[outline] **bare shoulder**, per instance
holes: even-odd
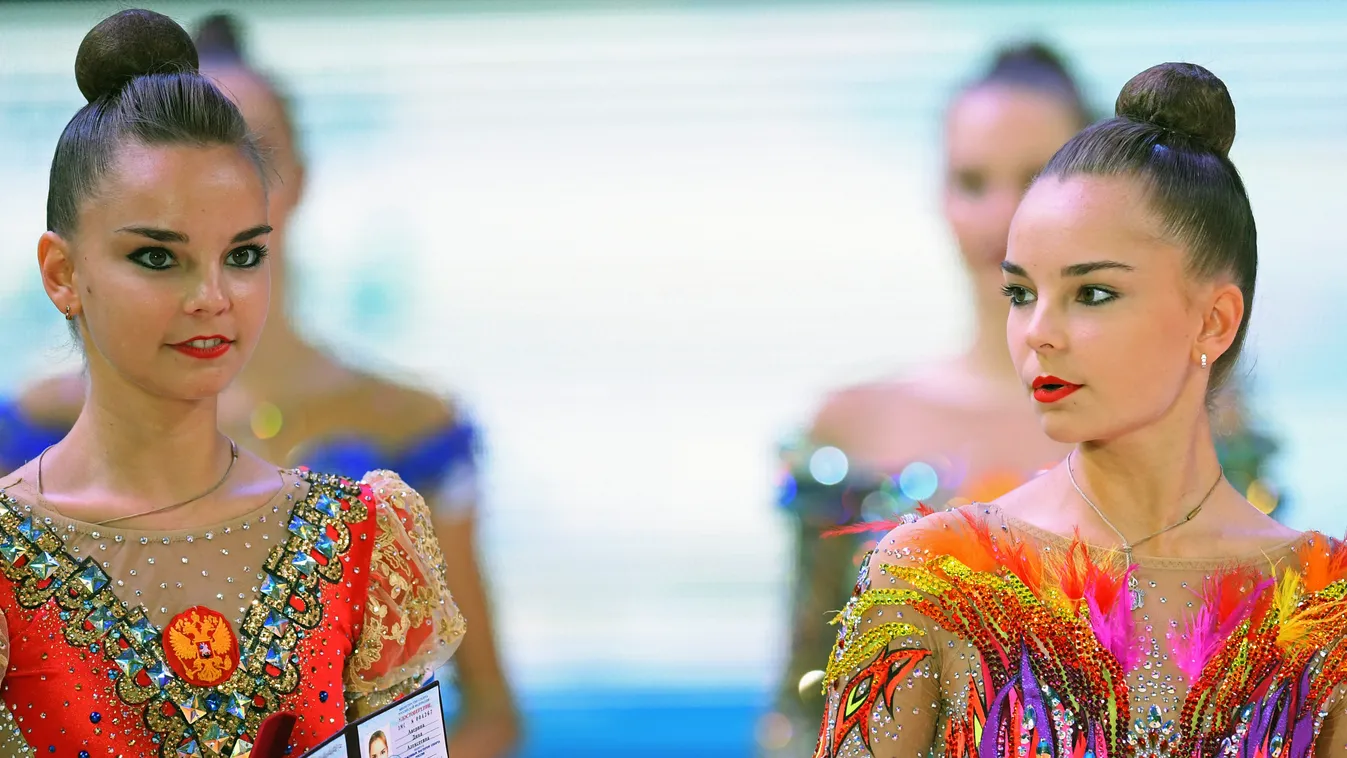
[[[30,385],[19,395],[18,402],[19,407],[28,418],[41,425],[67,427],[73,424],[78,417],[84,405],[86,384],[83,376],[78,374],[67,374],[48,378]]]
[[[1003,514],[1051,530],[1062,528],[1050,517],[1060,509],[1055,505],[1061,502],[1066,488],[1061,480],[1063,476],[1058,465],[1053,470],[1031,477],[1018,486],[995,499],[993,503]],[[1049,518],[1043,519],[1045,514],[1049,514]]]
[[[1242,507],[1238,508],[1239,517],[1226,520],[1227,528],[1233,527],[1244,534],[1238,536],[1260,548],[1265,547],[1269,541],[1276,544],[1292,541],[1306,534],[1280,522],[1259,510],[1240,496]]]
[[[422,388],[391,381],[371,374],[355,373],[333,399],[350,408],[355,409],[355,420],[362,431],[387,444],[394,446],[427,435],[451,425],[461,416],[453,401]]]
[[[887,420],[910,415],[922,407],[922,400],[910,382],[902,380],[878,380],[849,386],[830,392],[815,415],[811,427],[811,438],[817,442],[846,448],[878,424],[884,424]]]

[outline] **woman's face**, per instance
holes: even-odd
[[[945,134],[946,166],[943,210],[968,268],[979,284],[1000,285],[1000,264],[1005,257],[1008,232],[1013,214],[1033,178],[1063,144],[1082,127],[1075,110],[1059,98],[1032,90],[1002,86],[983,86],[965,92],[953,105],[947,118]]]
[[[77,229],[69,240],[48,231],[38,249],[48,295],[63,313],[68,305],[77,316],[93,380],[114,377],[157,396],[188,401],[217,395],[243,367],[263,328],[269,303],[270,277],[265,251],[269,233],[266,189],[255,165],[237,147],[150,146],[128,143],[118,149],[113,165],[94,194],[80,207]]]
[[[1199,356],[1205,351],[1211,363],[1229,346],[1244,310],[1239,290],[1229,283],[1194,281],[1186,269],[1186,251],[1168,238],[1149,206],[1142,184],[1129,176],[1048,178],[1035,182],[1014,216],[1004,268],[1005,290],[1012,303],[1007,323],[1008,344],[1020,377],[1033,396],[1046,434],[1059,442],[1073,443],[1108,440],[1152,424],[1184,403],[1204,403],[1207,381]]]
[[[386,739],[376,738],[371,740],[369,754],[371,758],[389,758],[390,753]]]

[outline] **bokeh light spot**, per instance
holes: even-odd
[[[819,448],[810,456],[809,467],[810,474],[818,483],[825,485],[835,485],[844,480],[848,472],[849,464],[845,453],[836,447],[827,446]]]
[[[923,501],[932,497],[938,489],[938,477],[934,469],[928,464],[921,462],[913,462],[904,468],[899,476],[898,485],[906,498],[916,501]]]

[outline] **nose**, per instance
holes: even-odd
[[[1025,332],[1025,344],[1031,350],[1038,352],[1061,350],[1066,346],[1066,333],[1060,312],[1041,299],[1034,303]]]
[[[211,266],[200,269],[199,275],[191,281],[184,303],[184,311],[196,315],[218,315],[228,311],[231,305],[231,301],[224,278],[224,273],[221,266]]]

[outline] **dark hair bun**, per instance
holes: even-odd
[[[1013,73],[1028,70],[1055,74],[1069,80],[1071,76],[1063,59],[1055,50],[1040,42],[1029,42],[998,49],[987,78],[994,78],[999,74]]]
[[[183,28],[166,16],[146,10],[134,9],[120,12],[102,21],[85,36],[78,50],[75,65],[76,79],[80,90],[89,102],[118,92],[136,77],[156,73],[167,73],[199,70],[199,59],[191,38]]]
[[[225,13],[216,13],[203,18],[196,28],[194,36],[196,48],[202,60],[219,61],[230,63],[242,63],[244,58],[239,25],[233,16]]]
[[[1164,63],[1148,69],[1135,76],[1122,88],[1115,105],[1116,116],[1138,122],[1147,123],[1188,136],[1209,150],[1222,156],[1228,155],[1236,134],[1236,121],[1234,105],[1225,84],[1207,69],[1191,63]]]

